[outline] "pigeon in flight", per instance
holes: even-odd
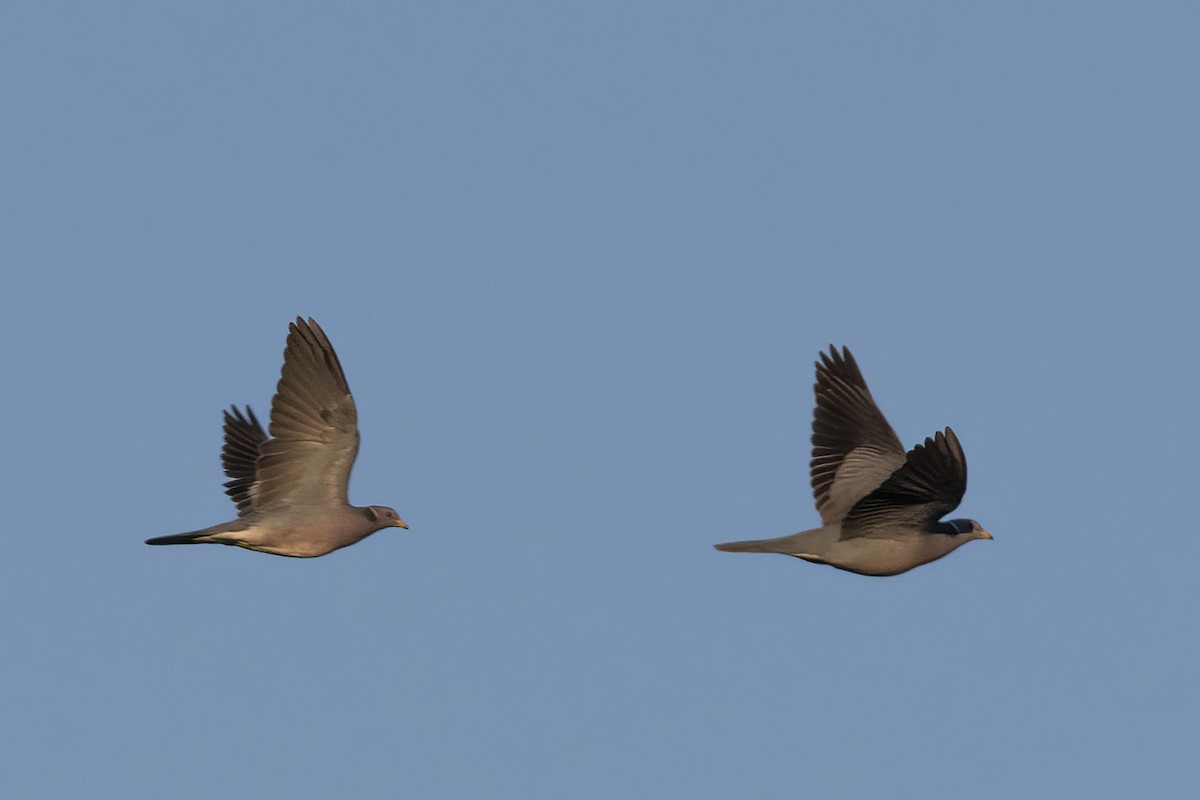
[[[356,407],[339,361],[325,333],[313,319],[298,319],[289,328],[282,372],[271,407],[269,438],[248,405],[245,416],[235,407],[224,413],[224,444],[221,457],[227,477],[226,492],[237,506],[238,519],[196,531],[147,539],[149,545],[217,543],[278,555],[304,558],[321,556],[354,543],[385,527],[408,527],[393,508],[382,506],[354,507],[347,500],[348,479],[359,448]]]
[[[779,538],[725,543],[714,546],[721,551],[779,553],[865,575],[886,576],[899,574],[946,555],[970,540],[994,538],[973,519],[938,520],[958,507],[967,485],[966,459],[957,437],[949,426],[907,452],[875,403],[853,356],[845,346],[840,353],[832,346],[816,365],[815,407],[812,439],[811,484],[822,527]]]

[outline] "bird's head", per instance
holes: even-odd
[[[408,525],[401,519],[396,511],[390,507],[380,506],[369,506],[366,510],[371,519],[382,527],[397,527],[407,529]]]
[[[952,519],[945,523],[954,530],[947,532],[955,536],[965,536],[969,539],[986,539],[990,540],[994,537],[984,529],[976,520],[970,519]]]

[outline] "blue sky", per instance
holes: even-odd
[[[0,228],[5,438],[0,795],[18,797],[956,798],[1190,796],[1197,790],[1196,488],[1200,179],[1200,11],[1178,3],[769,3],[109,4],[9,2],[0,11]],[[882,408],[907,446],[951,424],[969,456],[970,485],[959,515],[977,518],[996,536],[903,576],[875,580],[780,557],[716,553],[712,542],[788,534],[817,523],[807,482],[812,361],[829,342],[852,347]],[[267,412],[289,319],[312,314],[332,338],[357,398],[363,439],[350,500],[393,505],[411,525],[317,560],[282,559],[225,547],[148,548],[143,539],[231,519],[218,460],[221,408],[236,402]]]

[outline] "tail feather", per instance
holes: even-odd
[[[207,543],[230,544],[237,544],[240,538],[228,534],[244,531],[249,527],[244,520],[237,520],[230,522],[224,523],[200,530],[170,535],[156,537],[145,540],[146,545],[202,544]]]
[[[765,539],[763,540],[752,540],[721,543],[714,545],[715,549],[726,552],[750,552],[773,553],[789,553],[788,541],[779,539]]]
[[[830,527],[825,527],[776,538],[728,542],[714,545],[717,550],[731,552],[781,553],[806,558],[821,552],[838,539],[838,529]]]
[[[211,543],[213,540],[209,538],[207,532],[197,532],[183,533],[156,537],[145,540],[145,544],[152,545],[196,544]]]

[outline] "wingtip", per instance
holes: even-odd
[[[844,367],[857,370],[857,364],[852,353],[848,347],[844,345],[839,348],[830,342],[827,349],[819,352],[820,361],[814,362],[819,371],[834,371]]]
[[[936,447],[944,451],[955,452],[962,453],[962,446],[957,436],[951,427],[947,426],[943,431],[937,431],[932,438],[926,438],[926,447]]]
[[[950,427],[943,428],[943,430],[935,431],[933,435],[927,436],[923,444],[925,448],[941,447],[947,444],[956,442],[957,438]]]
[[[302,316],[297,316],[294,322],[289,323],[289,333],[296,332],[301,335],[305,335],[309,332],[315,330],[319,331],[320,327],[316,322],[314,318],[310,316],[306,318]]]
[[[248,404],[240,408],[235,404],[231,404],[227,410],[223,410],[224,416],[228,419],[234,419],[241,422],[246,422],[251,421],[257,423],[257,420],[252,409]],[[243,415],[242,408],[246,409]]]
[[[236,404],[232,404],[228,410],[223,410],[223,421],[226,426],[247,426],[257,431],[265,432],[265,430],[256,416],[252,409],[248,404],[244,406],[245,414]]]

